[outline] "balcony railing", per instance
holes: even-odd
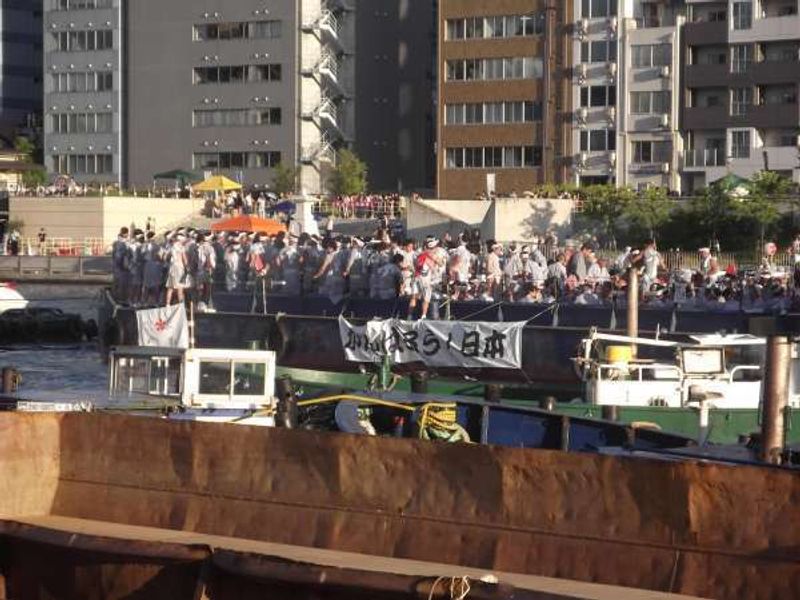
[[[689,168],[722,167],[726,165],[726,158],[725,151],[720,149],[694,149],[684,151],[684,167]]]

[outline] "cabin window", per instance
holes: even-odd
[[[231,380],[230,375],[231,361],[215,362],[202,361],[200,364],[200,381],[199,390],[200,394],[209,395],[230,395],[230,388]]]
[[[265,387],[266,365],[262,363],[237,363],[234,363],[234,395],[247,396],[263,396],[265,393]]]
[[[149,378],[150,358],[120,358],[118,364],[118,371],[115,391],[125,393],[138,393],[147,394],[149,391]]]

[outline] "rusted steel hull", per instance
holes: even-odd
[[[154,419],[92,414],[42,415],[0,414],[0,489],[0,516],[47,514],[401,558],[682,593],[713,598],[791,598],[800,587],[800,529],[800,480],[795,473],[763,467],[734,467],[483,446],[438,444],[420,441],[192,423],[172,423]]]

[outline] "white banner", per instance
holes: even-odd
[[[353,362],[372,363],[379,362],[387,355],[395,364],[422,363],[432,367],[451,367],[521,369],[522,333],[525,323],[507,323],[422,320],[418,321],[386,320],[373,320],[362,326],[355,326],[340,316],[339,321],[340,336],[347,360]]]
[[[171,348],[189,348],[189,338],[188,323],[185,306],[181,303],[173,306],[146,310],[140,310],[136,312],[140,346]]]

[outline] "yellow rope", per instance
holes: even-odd
[[[366,403],[404,410],[410,412],[414,412],[415,408],[411,406],[406,405],[383,400],[366,396],[345,394],[341,395],[334,395],[298,402],[297,405],[301,407],[344,401],[353,401]]]

